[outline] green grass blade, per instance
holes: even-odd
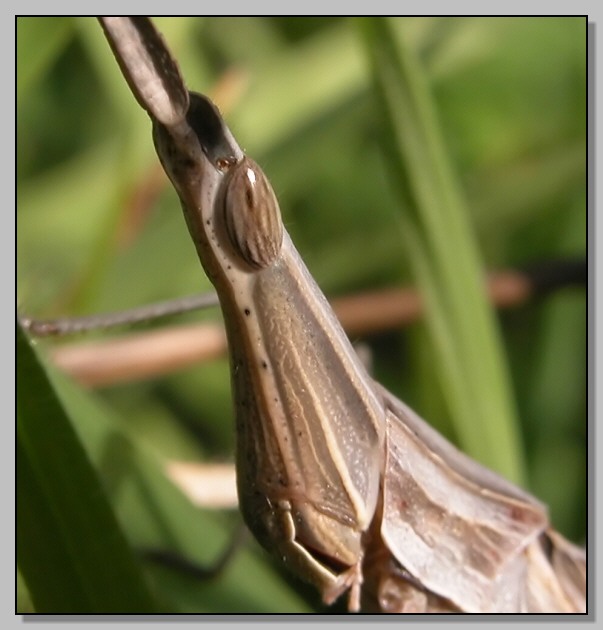
[[[428,308],[427,324],[434,345],[440,382],[461,446],[472,456],[516,481],[525,480],[521,443],[498,331],[483,289],[482,265],[466,208],[446,156],[424,73],[414,54],[400,42],[391,22],[386,19],[364,19],[358,21],[368,56],[380,106],[384,114],[384,131],[390,164],[403,210],[402,222],[404,243]]]
[[[19,567],[26,582],[37,613],[149,613],[157,611],[157,606],[149,591],[131,550],[115,518],[93,469],[33,349],[19,326],[17,332],[18,416],[17,421],[17,550]]]

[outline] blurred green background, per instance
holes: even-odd
[[[148,119],[132,98],[96,21],[90,18],[17,18],[18,301],[21,311],[40,316],[91,313],[128,307],[210,289],[188,236],[175,193],[159,179]],[[352,18],[159,18],[155,21],[178,59],[189,88],[214,96],[243,149],[264,167],[279,198],[285,224],[309,268],[327,296],[413,281],[407,253],[401,245],[399,211],[382,149],[383,132],[363,43]],[[551,258],[586,256],[586,21],[580,18],[408,18],[394,20],[394,26],[420,59],[430,85],[449,157],[464,193],[487,269],[524,265]],[[236,522],[236,514],[206,514],[177,500],[178,535],[167,536],[142,506],[136,488],[114,486],[120,451],[109,456],[101,447],[108,428],[153,459],[232,460],[233,425],[226,359],[151,381],[113,387],[88,395],[82,404],[102,408],[105,419],[93,426],[90,410],[73,422],[98,469],[129,539],[137,546],[168,543],[203,562],[216,556]],[[584,542],[586,522],[586,289],[573,287],[499,315],[525,449],[529,489],[549,505],[555,527],[577,542]],[[324,610],[315,594],[287,576],[251,541],[222,578],[204,586],[153,568],[149,578],[174,611]],[[445,414],[422,325],[362,339],[372,347],[375,376],[453,440],[456,436]],[[216,310],[180,319],[220,318]],[[141,191],[151,203],[134,203]]]

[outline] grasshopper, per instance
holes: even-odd
[[[187,90],[177,64],[152,24],[147,18],[101,18],[101,23],[121,69],[136,99],[152,119],[154,144],[161,163],[180,198],[188,228],[206,273],[218,292],[228,337],[232,386],[236,412],[236,461],[239,502],[246,524],[261,544],[280,558],[292,571],[318,588],[327,604],[348,592],[349,611],[372,610],[387,612],[585,612],[586,570],[585,553],[551,528],[545,508],[538,500],[459,452],[406,405],[369,377],[326,300],[304,264],[283,225],[276,195],[261,168],[242,151],[214,104],[207,97]]]

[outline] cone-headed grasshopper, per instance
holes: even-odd
[[[144,18],[103,18],[103,27],[132,91],[153,120],[153,140],[161,162],[180,198],[187,223],[204,269],[217,289],[227,329],[237,425],[237,469],[239,500],[246,523],[261,543],[280,557],[292,570],[318,587],[328,603],[349,590],[349,608],[405,612],[452,611],[479,612],[576,612],[585,610],[585,554],[549,528],[546,510],[537,500],[460,453],[412,411],[369,377],[324,297],[305,266],[283,226],[276,196],[260,167],[243,153],[213,104],[206,97],[187,91],[176,64],[150,22]]]

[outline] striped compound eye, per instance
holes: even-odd
[[[277,200],[270,184],[259,166],[246,156],[242,161],[231,167],[223,184],[224,188],[223,204],[226,231],[236,254],[249,266],[259,269],[269,266],[278,256],[282,245],[283,235],[283,227]]]

